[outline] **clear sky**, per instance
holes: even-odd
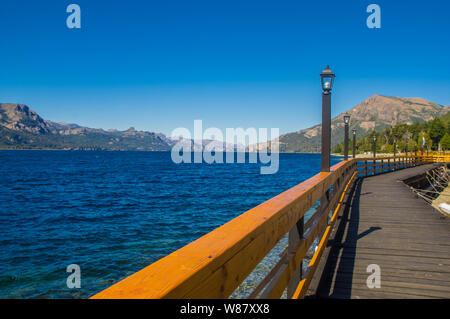
[[[319,123],[321,118],[321,95],[319,73],[328,63],[337,76],[333,93],[332,116],[349,109],[373,94],[407,97],[422,97],[443,105],[450,105],[450,0],[369,0],[275,1],[217,0],[117,1],[71,0],[36,1],[2,0],[0,4],[0,102],[25,103],[48,120],[70,122],[91,127],[126,129],[130,127],[169,134],[176,127],[192,128],[194,119],[202,119],[204,127],[279,127],[281,133],[291,132]],[[66,8],[71,2],[81,6],[81,29],[69,29],[66,25]],[[381,8],[381,29],[369,29],[366,25],[366,6],[376,2]]]

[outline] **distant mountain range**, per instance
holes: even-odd
[[[25,105],[21,104],[0,104],[0,148],[17,149],[62,149],[85,150],[132,150],[155,151],[169,151],[173,142],[167,138],[164,134],[141,131],[137,131],[132,127],[125,131],[96,129],[80,126],[76,124],[61,123],[57,123],[42,119],[38,114]]]
[[[446,114],[450,110],[450,106],[445,107],[421,98],[403,98],[378,95],[374,95],[360,103],[347,112],[351,116],[350,123],[350,131],[355,128],[358,137],[367,136],[372,130],[381,131],[385,128],[398,123],[404,123],[411,124],[415,122],[424,122]],[[296,132],[286,134],[279,136],[279,144],[280,152],[320,152],[321,136],[321,125],[319,124],[307,129],[303,129]],[[344,139],[344,118],[345,112],[333,118],[331,123],[332,133],[332,149]],[[266,144],[260,144],[252,146],[251,150],[257,150]]]
[[[177,141],[169,138],[161,133],[138,131],[131,127],[126,131],[95,129],[61,122],[57,123],[42,118],[27,106],[22,104],[2,103],[0,107],[0,148],[15,149],[61,149],[84,150],[131,150],[154,151],[169,151]],[[347,112],[351,115],[350,129],[356,128],[359,137],[369,134],[373,129],[380,131],[386,127],[400,123],[424,122],[447,113],[450,106],[444,107],[421,98],[404,98],[373,95]],[[280,152],[318,152],[320,147],[321,125],[317,125],[310,128],[286,134],[280,136]],[[344,132],[343,113],[332,119],[332,148],[343,140]],[[250,146],[251,151],[258,149],[264,144]],[[233,150],[234,145],[227,145],[226,150]],[[211,141],[203,141],[203,145],[210,144]],[[189,139],[183,143],[193,143]]]

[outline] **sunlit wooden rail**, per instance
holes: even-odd
[[[228,298],[282,238],[288,235],[290,244],[281,255],[278,262],[248,297],[253,298],[280,298],[285,291],[288,298],[303,298],[313,277],[342,205],[342,200],[353,181],[359,177],[374,175],[433,162],[450,162],[450,155],[432,155],[428,156],[408,156],[365,158],[352,159],[340,162],[332,167],[329,173],[320,173],[244,213],[200,238],[93,296],[92,298]],[[318,241],[318,245],[305,271],[301,267],[307,253]],[[313,207],[317,207],[309,219],[304,221],[306,213]]]

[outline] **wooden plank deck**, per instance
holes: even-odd
[[[346,204],[340,215],[340,220],[331,237],[321,265],[321,274],[315,280],[313,297],[330,298],[450,298],[450,219],[445,217],[413,193],[402,181],[410,177],[421,174],[436,165],[430,164],[379,175],[358,179],[345,199]],[[366,282],[369,274],[366,267],[371,264],[378,264],[381,270],[381,288],[368,288]]]

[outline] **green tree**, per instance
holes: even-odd
[[[341,143],[337,145],[336,146],[334,150],[334,153],[338,153],[339,154],[343,153],[343,144]]]
[[[414,122],[409,128],[409,129],[413,136],[411,137],[415,140],[417,140],[419,134],[422,128],[422,125],[418,122]]]
[[[439,118],[435,118],[431,123],[429,130],[429,135],[431,139],[433,142],[433,144],[437,146],[440,140],[442,139],[446,132],[446,129],[442,122]]]
[[[441,143],[441,147],[443,150],[447,150],[450,149],[450,134],[446,133],[445,134],[441,140],[440,143]]]

